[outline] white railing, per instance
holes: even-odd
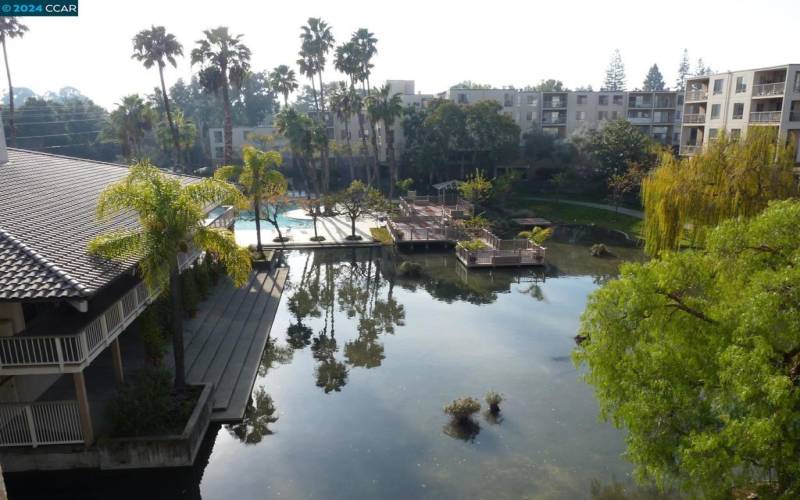
[[[235,219],[235,209],[231,206],[227,206],[225,211],[220,214],[215,218],[206,224],[207,227],[220,228],[228,228],[234,223]]]
[[[7,375],[30,373],[24,369],[47,367],[56,372],[77,371],[84,365],[92,360],[103,348],[111,343],[141,312],[159,293],[151,293],[143,281],[135,286],[79,332],[71,335],[30,336],[22,335],[7,337],[0,337],[0,374]]]
[[[684,114],[683,122],[686,123],[696,123],[698,124],[705,123],[705,114]]]
[[[707,90],[690,90],[686,91],[685,98],[686,101],[699,101],[706,100],[708,96]]]
[[[27,403],[0,403],[0,447],[19,446],[30,446],[79,443],[84,442],[80,421],[78,405],[77,401],[51,401]]]
[[[781,111],[776,111],[750,112],[750,122],[759,123],[773,123],[780,122],[781,116]]]
[[[700,152],[700,151],[702,147],[701,145],[683,145],[680,150],[681,154],[686,155],[694,155]]]
[[[772,83],[766,84],[759,84],[753,86],[753,97],[776,96],[783,96],[785,89],[785,81],[783,82]]]

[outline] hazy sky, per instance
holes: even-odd
[[[598,90],[613,50],[619,47],[625,64],[629,89],[640,86],[649,67],[657,62],[668,85],[673,85],[682,50],[688,48],[693,67],[698,57],[718,71],[800,62],[800,0],[612,1],[583,0],[499,2],[438,0],[393,2],[342,0],[249,1],[239,0],[80,0],[79,18],[24,18],[31,30],[22,40],[11,40],[8,47],[15,85],[29,87],[38,93],[72,85],[103,106],[110,107],[125,94],[150,92],[158,82],[156,69],[146,70],[131,57],[131,39],[137,31],[154,24],[166,26],[184,45],[187,55],[205,28],[228,25],[234,33],[243,33],[245,43],[253,50],[252,68],[264,70],[283,63],[293,65],[297,58],[299,27],[310,16],[323,17],[332,27],[338,43],[360,27],[371,29],[379,39],[373,81],[388,79],[414,79],[418,92],[439,92],[462,80],[501,85],[522,86],[555,77],[571,87],[590,84]],[[168,84],[192,74],[187,58],[167,71]],[[325,79],[338,78],[330,65]]]

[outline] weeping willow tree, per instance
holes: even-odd
[[[751,127],[744,139],[738,140],[722,134],[695,157],[680,160],[667,153],[662,155],[660,165],[643,180],[642,187],[645,221],[644,227],[645,249],[651,256],[679,248],[682,243],[687,241],[692,245],[703,245],[707,230],[728,218],[753,216],[763,210],[771,200],[791,198],[799,193],[793,172],[794,162],[794,149],[777,139],[776,130],[766,127]]]

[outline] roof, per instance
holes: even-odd
[[[433,188],[437,190],[449,189],[453,189],[457,188],[461,184],[463,184],[463,182],[459,180],[450,180],[442,182],[433,184]]]
[[[124,178],[129,169],[124,165],[87,160],[8,148],[9,162],[0,166],[0,245],[0,300],[57,300],[89,298],[135,265],[135,260],[124,262],[110,261],[87,253],[88,242],[97,235],[113,230],[129,230],[139,227],[134,213],[124,214],[110,221],[98,222],[94,211],[99,195],[105,187]],[[185,182],[195,182],[197,178],[182,176]]]

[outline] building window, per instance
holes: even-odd
[[[800,71],[796,71],[798,72],[795,72],[794,83],[794,92],[799,93],[800,93]]]
[[[526,120],[530,122],[531,121],[533,120],[533,113],[530,111],[529,110],[526,114]]]
[[[504,106],[507,107],[512,107],[513,105],[513,96],[510,94],[504,94]]]
[[[733,128],[735,129],[731,129],[730,134],[731,139],[736,140],[738,140],[741,136],[741,129],[737,128]]]
[[[736,93],[742,93],[746,92],[747,88],[747,85],[745,81],[744,82],[744,77],[737,77],[736,86]]]
[[[723,81],[722,79],[715,79],[713,85],[713,93],[714,95],[718,95],[722,93],[722,89]]]
[[[682,112],[680,110],[676,110],[675,113],[675,121],[681,121]]]
[[[223,132],[221,131],[214,131],[213,136],[214,134],[214,142],[217,143],[222,143],[223,141]]]
[[[734,103],[733,108],[732,119],[742,119],[743,117],[744,103]]]
[[[584,121],[586,118],[586,112],[584,111],[577,111],[576,114],[576,120],[580,121]]]
[[[464,104],[468,103],[467,97],[466,94],[460,93],[457,97],[457,102],[460,104]]]
[[[530,105],[535,106],[537,103],[537,97],[534,95],[530,94],[526,96],[527,98],[527,104]]]
[[[720,111],[721,105],[719,104],[712,104],[711,111],[711,119],[718,119],[720,116]]]
[[[224,148],[221,146],[216,146],[215,149],[215,157],[218,158],[222,158],[224,155]]]
[[[577,98],[577,104],[579,105],[583,105],[587,104],[588,100],[588,96],[586,95],[578,95]]]
[[[617,111],[612,111],[611,114],[611,119],[614,120],[618,119],[619,117],[619,112]]]
[[[598,120],[603,121],[603,120],[607,120],[607,116],[608,112],[606,111],[599,111],[598,114]]]
[[[709,141],[711,141],[715,140],[718,134],[718,129],[714,128],[710,128],[712,129],[709,129]]]
[[[613,104],[616,105],[622,105],[623,103],[623,96],[621,95],[614,95],[613,98]]]
[[[673,132],[673,136],[672,141],[675,145],[676,144],[680,142],[680,132]]]
[[[609,100],[608,97],[610,96],[606,95],[600,95],[599,98],[599,105],[603,105],[604,106],[608,105]]]
[[[682,95],[678,95],[677,98],[677,105],[683,105],[684,101],[684,96]]]

